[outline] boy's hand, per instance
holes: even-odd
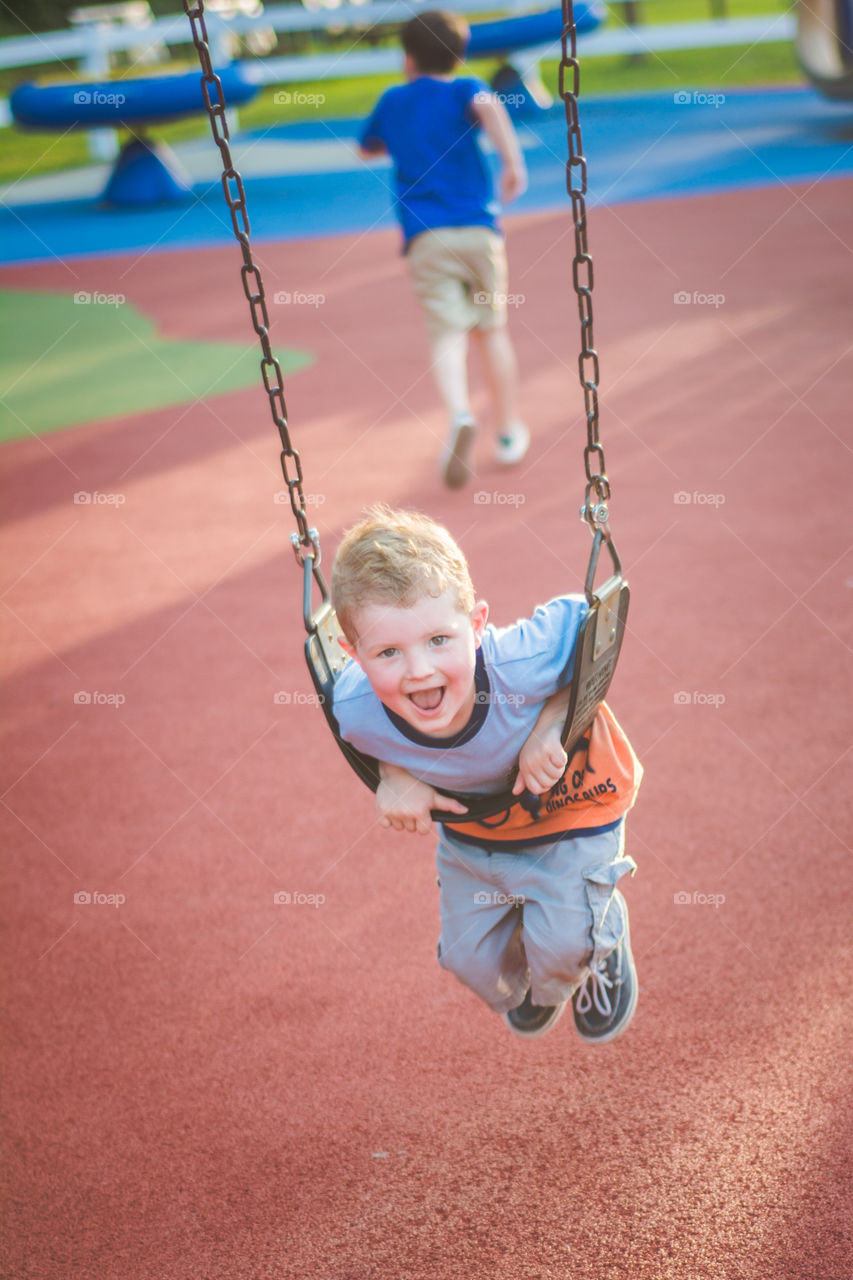
[[[525,788],[537,796],[545,793],[559,781],[567,766],[568,758],[560,739],[560,725],[555,725],[543,730],[535,728],[524,744],[519,758],[518,775],[513,787],[513,794],[519,795]]]
[[[501,200],[505,204],[523,193],[527,186],[526,167],[511,120],[502,103],[493,94],[478,94],[471,104],[473,112],[496,148],[502,163],[500,183]]]
[[[519,166],[508,166],[503,169],[500,182],[501,202],[505,205],[524,193],[528,186],[526,169],[523,164]]]
[[[383,762],[380,766],[381,781],[376,793],[376,805],[380,825],[394,830],[425,834],[433,830],[433,822],[430,813],[431,809],[440,809],[463,815],[467,813],[467,808],[458,801],[440,794],[430,785],[416,778],[403,768],[389,765]]]

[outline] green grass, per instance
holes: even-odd
[[[0,292],[0,382],[7,389],[4,399],[6,413],[0,428],[0,441],[139,412],[186,404],[198,398],[211,399],[225,392],[253,385],[258,381],[258,353],[254,344],[190,341],[161,335],[151,319],[120,294],[27,292]],[[290,350],[278,353],[285,373],[289,374],[312,363],[314,357],[306,351]],[[49,350],[51,359],[39,362],[33,352]]]
[[[581,59],[581,91],[587,95],[704,87],[731,88],[737,86],[802,82],[802,77],[790,42],[745,48],[707,48],[633,58],[618,57]],[[257,129],[303,119],[366,115],[381,92],[400,77],[374,76],[294,85],[305,96],[318,95],[318,106],[294,103],[284,108],[274,100],[276,86],[265,86],[254,101],[240,110],[240,128]],[[2,131],[3,146],[0,150],[0,184],[90,163],[85,136],[74,129],[62,135],[29,133],[13,128]],[[709,0],[641,0],[643,24],[707,19],[710,14]],[[161,126],[152,132],[168,144],[205,134],[210,128],[201,116]],[[737,17],[787,12],[785,0],[727,0],[727,14]],[[545,63],[541,69],[548,89],[557,90],[557,63]],[[473,70],[487,80],[497,64],[493,61],[474,63]],[[610,9],[610,25],[619,20],[619,8]]]

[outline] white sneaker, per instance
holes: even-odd
[[[463,415],[453,421],[441,458],[441,472],[445,485],[452,490],[461,489],[473,475],[468,460],[476,432],[476,421],[469,415]]]
[[[509,432],[498,437],[495,443],[494,454],[497,461],[504,465],[514,465],[523,459],[527,452],[530,442],[530,433],[523,423],[516,423]]]

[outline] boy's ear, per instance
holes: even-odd
[[[350,658],[358,662],[358,658],[355,646],[348,641],[343,635],[338,636],[338,641],[341,647]]]
[[[488,604],[484,601],[479,601],[475,603],[472,613],[472,625],[475,641],[475,646],[479,647],[481,640],[488,618]]]

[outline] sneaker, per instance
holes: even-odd
[[[510,1030],[522,1038],[536,1038],[542,1036],[556,1024],[564,1010],[566,1002],[551,1006],[538,1006],[532,1002],[530,989],[528,990],[521,1004],[504,1015]]]
[[[629,928],[626,920],[625,933],[621,942],[590,974],[572,998],[576,1031],[585,1042],[598,1044],[613,1040],[626,1030],[635,1012],[638,994],[637,976],[630,945]]]
[[[468,460],[476,431],[476,423],[471,416],[459,416],[453,423],[442,454],[441,465],[442,478],[446,486],[452,490],[461,489],[468,481],[472,475]]]
[[[516,423],[509,432],[498,437],[495,443],[494,454],[497,461],[504,465],[514,465],[523,459],[527,452],[530,441],[530,435],[528,429],[521,423]]]

